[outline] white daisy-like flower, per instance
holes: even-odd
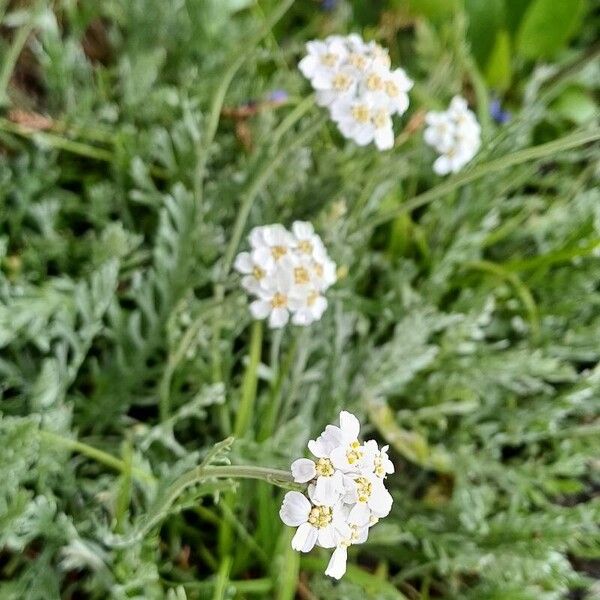
[[[341,133],[346,137],[356,142],[360,147],[374,142],[378,149],[383,150],[391,148],[394,143],[394,136],[391,112],[383,103],[379,104],[371,97],[365,95],[354,99],[343,98],[338,100],[331,106],[331,117],[337,123]]]
[[[315,41],[307,43],[307,54],[299,63],[300,70],[310,81],[316,92],[317,104],[328,108],[342,135],[361,146],[374,143],[379,150],[385,150],[394,146],[394,136],[392,118],[393,114],[402,115],[409,106],[408,92],[413,84],[402,68],[392,70],[388,51],[375,42],[366,43],[357,33],[345,37],[331,36],[322,41]]]
[[[306,43],[307,55],[299,62],[298,66],[303,75],[312,81],[320,82],[321,78],[326,79],[330,73],[335,72],[342,64],[348,53],[347,46],[342,37],[332,37],[322,41],[317,40]]]
[[[270,328],[280,328],[286,325],[289,320],[290,312],[294,310],[297,305],[297,301],[293,295],[292,273],[287,270],[278,268],[275,272],[264,278],[256,292],[257,299],[250,304],[250,309],[252,316],[256,319],[263,319],[268,318]]]
[[[345,503],[353,505],[348,518],[353,522],[363,525],[367,525],[372,515],[378,518],[383,518],[389,514],[393,501],[391,496],[385,487],[383,480],[375,474],[359,475],[352,480],[352,485],[348,490],[344,499]]]
[[[475,156],[481,144],[481,129],[473,112],[469,110],[466,100],[459,96],[455,96],[452,100],[447,111],[441,112],[430,111],[426,116],[427,127],[424,132],[424,141],[435,149],[440,155],[433,164],[434,172],[440,175],[458,172]]]
[[[328,305],[324,292],[337,280],[336,264],[330,259],[323,242],[310,223],[299,221],[293,223],[291,232],[279,224],[268,225],[254,228],[249,234],[250,251],[239,253],[234,262],[234,268],[243,275],[241,283],[243,288],[256,298],[250,305],[251,314],[256,319],[268,319],[269,327],[278,328],[285,326],[291,320],[294,325],[307,326],[321,319]]]
[[[286,493],[280,511],[280,516],[285,525],[298,527],[291,543],[293,549],[302,552],[308,552],[316,545],[326,548],[335,547],[337,540],[350,534],[350,530],[340,506],[327,505],[319,502],[313,495],[310,500],[300,492],[291,491]]]
[[[325,572],[328,576],[338,579],[345,575],[347,560],[347,549],[350,545],[364,543],[368,536],[368,530],[390,512],[393,500],[385,486],[385,477],[395,471],[387,453],[388,446],[379,447],[375,440],[370,440],[363,444],[359,441],[360,424],[357,418],[347,411],[341,411],[338,425],[328,425],[316,439],[308,441],[308,447],[317,460],[302,458],[292,462],[291,469],[294,481],[307,484],[308,498],[299,492],[287,492],[279,514],[286,525],[298,527],[291,546],[298,551],[308,552],[315,544],[327,548],[335,548]]]
[[[346,506],[345,510],[348,512],[346,519],[350,528],[350,535],[345,537],[340,537],[326,569],[325,574],[335,579],[339,579],[345,574],[347,566],[347,548],[352,545],[358,545],[366,542],[368,538],[369,525],[350,522],[349,517],[349,512]]]
[[[252,259],[256,265],[265,270],[271,270],[283,259],[289,256],[294,237],[280,224],[265,226],[253,230],[250,235],[250,241],[253,248],[251,255]]]
[[[363,445],[365,457],[361,466],[361,472],[366,473],[373,473],[377,476],[383,479],[389,474],[393,474],[395,470],[394,466],[388,455],[389,446],[385,445],[380,450],[377,443],[375,440],[369,440]]]

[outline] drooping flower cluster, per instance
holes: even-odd
[[[251,314],[256,319],[268,319],[270,328],[280,328],[286,325],[291,318],[293,324],[306,326],[320,319],[327,307],[327,300],[323,294],[336,280],[336,265],[329,257],[320,236],[316,234],[312,225],[307,222],[293,222],[291,233],[281,224],[256,227],[249,233],[250,252],[241,252],[236,258],[234,268],[243,275],[242,282],[244,289],[256,298],[250,305]]]
[[[408,92],[413,84],[402,68],[392,70],[388,51],[374,42],[367,43],[356,33],[345,37],[334,35],[322,40],[309,41],[306,46],[308,54],[299,62],[299,69],[311,83],[316,92],[317,103],[329,109],[330,115],[344,136],[362,146],[374,142],[379,150],[390,149],[394,143],[394,134],[392,120],[394,114],[402,115],[407,109],[409,104]]]
[[[481,130],[478,122],[474,114],[468,107],[466,100],[459,96],[454,96],[447,111],[440,112],[430,111],[426,116],[427,127],[424,132],[424,139],[427,144],[433,147],[440,155],[434,163],[433,168],[437,174],[442,175],[459,171],[476,155],[481,143]]]
[[[393,500],[385,486],[385,477],[394,471],[394,467],[387,454],[388,445],[380,449],[374,439],[362,444],[358,439],[360,427],[358,419],[348,411],[341,411],[339,418],[340,426],[328,425],[317,439],[309,441],[308,448],[315,459],[300,458],[292,463],[291,469],[295,482],[308,483],[307,496],[294,490],[286,493],[279,514],[285,525],[298,527],[291,543],[294,550],[308,552],[316,545],[326,548],[335,548],[325,573],[338,580],[346,572],[347,548],[351,545],[364,543],[368,536],[369,528],[390,513]]]

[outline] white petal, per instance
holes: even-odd
[[[325,443],[319,438],[316,440],[310,440],[308,443],[308,449],[315,457],[320,458],[324,458],[328,456],[329,452],[327,447]]]
[[[302,494],[296,491],[290,491],[285,494],[283,502],[279,512],[281,520],[288,526],[298,526],[307,521],[311,509],[311,505],[308,499]]]
[[[359,435],[360,429],[360,423],[356,416],[347,411],[342,411],[339,417],[340,427],[344,435],[344,438],[353,441],[357,439]]]
[[[344,446],[340,446],[331,450],[330,457],[331,461],[335,468],[340,470],[343,472],[348,472],[352,470],[352,467],[349,463],[347,458],[346,447]]]
[[[295,236],[300,240],[309,240],[314,233],[314,228],[312,224],[308,222],[297,221],[292,224],[292,231]]]
[[[301,483],[305,483],[311,480],[316,476],[315,464],[312,460],[301,458],[294,461],[291,465],[291,471],[295,482]]]
[[[348,516],[348,522],[362,526],[366,525],[369,521],[371,514],[368,506],[364,503],[356,503],[352,508]]]
[[[283,308],[272,309],[269,319],[269,327],[274,328],[280,328],[286,325],[289,319],[289,313],[287,309]]]
[[[449,159],[446,155],[442,155],[434,162],[433,167],[434,172],[439,175],[444,175],[448,174],[451,170],[451,163]]]
[[[318,530],[308,523],[303,523],[298,528],[291,542],[291,545],[294,550],[302,552],[309,552],[314,546],[318,537]]]
[[[260,282],[252,275],[246,275],[242,278],[241,283],[242,287],[248,292],[252,294],[259,295],[261,288]]]
[[[335,549],[328,564],[325,574],[330,577],[337,579],[339,579],[346,573],[347,555],[347,548],[344,546],[340,546]]]
[[[341,473],[338,472],[339,476],[334,475],[329,477],[321,476],[317,478],[314,495],[318,503],[324,505],[331,506],[337,503],[342,492],[341,478]]]
[[[382,484],[378,485],[373,484],[372,492],[368,504],[374,515],[380,518],[387,516],[391,510],[393,499],[392,497]]]
[[[237,255],[235,260],[234,267],[237,271],[243,274],[248,274],[252,272],[254,265],[250,253],[246,252],[242,252]]]
[[[271,269],[274,263],[274,260],[270,248],[266,246],[262,246],[253,250],[251,257],[255,264],[266,270]]]
[[[376,145],[379,150],[387,150],[392,148],[394,144],[394,135],[392,127],[390,122],[389,126],[382,127],[375,130],[374,140]]]
[[[266,318],[269,314],[271,310],[271,306],[270,303],[263,300],[254,300],[250,305],[250,311],[253,318],[258,320]]]
[[[324,548],[330,548],[335,547],[336,543],[334,527],[331,524],[318,530],[318,545]]]

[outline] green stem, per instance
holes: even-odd
[[[243,437],[248,431],[251,418],[254,409],[257,389],[258,373],[258,367],[260,362],[262,345],[262,336],[263,328],[262,321],[253,321],[251,331],[249,361],[244,376],[242,384],[242,392],[234,429],[234,435],[237,439]]]
[[[262,191],[274,172],[283,162],[286,157],[293,151],[302,145],[320,129],[326,117],[321,117],[315,121],[287,147],[281,151],[271,160],[267,164],[259,174],[248,191],[238,212],[233,228],[231,237],[224,256],[222,268],[222,278],[224,279],[229,273],[245,227],[247,219],[255,199]],[[298,120],[302,115],[297,115]]]
[[[154,478],[151,473],[135,467],[130,468],[124,461],[117,458],[110,454],[82,442],[68,438],[46,430],[40,430],[39,434],[42,439],[51,444],[75,451],[104,465],[121,473],[127,473],[130,471],[132,475],[141,480],[148,482],[154,482]]]
[[[284,361],[278,370],[275,382],[269,395],[269,403],[262,421],[258,437],[259,442],[266,440],[271,436],[274,430],[281,404],[282,394],[281,394],[283,383],[290,370],[295,355],[297,344],[297,337],[294,337]]]
[[[489,174],[504,170],[510,167],[531,161],[553,156],[560,152],[575,148],[600,139],[600,129],[596,128],[590,131],[576,131],[557,140],[522,150],[479,165],[455,176],[441,184],[413,198],[404,205],[377,216],[363,224],[361,228],[374,228],[389,221],[406,212],[410,212],[458,189]]]
[[[21,27],[17,32],[8,51],[5,55],[4,61],[0,73],[0,106],[8,104],[8,99],[7,88],[18,59],[22,51],[33,28],[33,22],[28,22]]]
[[[226,591],[232,564],[232,558],[228,555],[221,563],[217,577],[214,592],[212,596],[213,600],[224,600],[226,596]]]
[[[281,137],[295,125],[303,115],[307,113],[315,104],[315,97],[314,94],[305,98],[300,102],[296,106],[281,122],[277,128],[274,131],[271,137],[271,146],[276,147],[279,143]]]
[[[228,275],[234,260],[251,209],[256,198],[262,191],[275,171],[289,154],[303,144],[320,129],[326,117],[323,116],[315,121],[288,146],[280,151],[273,159],[269,161],[254,181],[245,196],[236,218],[229,243],[226,249],[220,271],[220,280],[215,286],[214,297],[215,303],[219,306],[223,303],[225,296],[224,280]],[[213,321],[212,336],[212,378],[215,383],[222,380],[221,352],[219,346],[222,316],[218,313]],[[227,418],[222,408],[221,420],[222,427],[227,425]],[[223,433],[228,435],[228,429],[224,429]]]
[[[263,38],[269,34],[272,28],[285,14],[292,5],[295,0],[284,0],[255,35],[243,49],[239,56],[237,56],[223,74],[221,82],[214,95],[207,121],[205,136],[199,140],[196,150],[197,160],[194,183],[195,193],[198,204],[202,203],[203,186],[208,156],[215,137],[226,93],[235,75],[250,55],[252,50]]]

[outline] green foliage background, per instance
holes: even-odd
[[[600,392],[600,162],[597,100],[600,78],[597,5],[583,0],[440,0],[340,1],[332,12],[313,0],[165,0],[3,2],[0,53],[0,438],[0,598],[8,600],[70,598],[295,598],[317,598],[550,600],[598,595],[599,521]],[[368,433],[390,444],[398,473],[388,480],[396,502],[391,516],[374,529],[367,545],[352,549],[349,572],[339,585],[324,577],[325,553],[301,557],[289,548],[291,534],[277,519],[282,491],[265,483],[207,479],[170,498],[170,484],[198,463],[259,465],[284,469],[343,407],[359,414]],[[354,30],[383,43],[416,82],[409,111],[395,128],[418,124],[420,110],[443,107],[455,93],[464,92],[477,109],[485,137],[481,153],[465,171],[443,181],[431,172],[432,153],[422,143],[419,127],[403,130],[397,148],[385,154],[346,143],[308,100],[309,88],[295,68],[305,40]],[[324,320],[308,330],[252,331],[246,299],[229,264],[251,226],[297,219],[313,221],[342,271]],[[241,398],[253,403],[250,425],[232,447],[212,446],[232,433]],[[509,123],[498,126],[487,111],[495,93],[513,115]],[[256,114],[242,121],[227,116],[252,98]],[[290,100],[280,107],[263,102],[276,89],[286,89]]]

